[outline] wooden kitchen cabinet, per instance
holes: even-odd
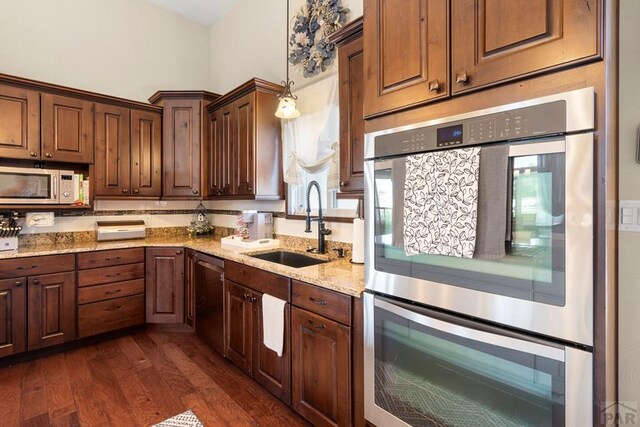
[[[0,85],[0,157],[16,159],[40,159],[40,96],[38,91],[4,85]]]
[[[337,47],[338,65],[340,126],[340,190],[339,197],[358,198],[364,198],[364,61],[362,31],[363,21],[361,17],[330,36],[331,41],[335,43]]]
[[[185,323],[192,328],[195,328],[196,302],[195,286],[196,284],[196,274],[195,274],[197,258],[196,257],[196,251],[187,248],[185,255],[185,311]]]
[[[224,302],[225,320],[225,356],[250,375],[266,389],[287,404],[291,404],[291,364],[289,334],[290,328],[289,279],[281,276],[248,266],[226,260],[225,265],[225,298]],[[285,301],[284,342],[282,356],[267,348],[263,342],[262,296],[266,293]]]
[[[449,93],[449,0],[364,0],[364,113],[367,118],[447,97]]]
[[[202,199],[204,186],[202,175],[203,170],[201,164],[206,154],[204,150],[208,139],[208,129],[207,114],[205,108],[210,102],[218,98],[218,95],[203,91],[159,91],[148,100],[152,103],[163,107],[163,123],[162,162],[163,168],[162,191],[163,198],[170,199]]]
[[[145,277],[146,299],[146,323],[172,323],[179,324],[184,323],[184,271],[185,261],[183,248],[171,248],[149,247],[146,251],[146,272]]]
[[[0,357],[2,357],[22,352],[26,350],[26,322],[27,318],[26,311],[26,277],[19,278],[0,280]]]
[[[255,78],[211,103],[207,109],[209,116],[209,137],[207,149],[208,154],[206,166],[208,198],[215,199],[243,199],[272,200],[284,198],[281,165],[281,135],[280,120],[274,116],[278,101],[277,95],[284,89],[279,85]]]
[[[94,163],[94,103],[83,99],[45,93],[41,93],[41,143],[42,149],[41,156],[43,160],[72,163],[83,163],[90,164]]]
[[[154,198],[161,197],[161,124],[162,118],[160,112],[135,110],[119,106],[103,104],[96,104],[96,139],[95,188],[94,193],[97,198],[127,198],[131,196],[137,197]]]

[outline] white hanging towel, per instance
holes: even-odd
[[[405,163],[406,169],[404,207],[404,247],[406,255],[431,254],[468,258],[473,258],[476,236],[480,147],[440,151],[408,156]]]
[[[267,294],[263,294],[262,298],[263,326],[263,341],[265,346],[277,353],[280,358],[282,356],[284,341],[284,310],[286,302],[282,300]]]

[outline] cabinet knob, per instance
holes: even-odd
[[[250,296],[250,294],[248,293],[244,293],[243,296],[243,300],[245,300],[249,298]]]
[[[39,285],[40,283],[41,282],[37,279],[34,279],[32,283],[35,285]]]
[[[129,190],[127,189],[123,189],[122,192],[124,194],[128,194],[129,192]]]
[[[22,287],[23,283],[22,281],[16,281],[15,284],[18,287]]]
[[[315,328],[320,329],[324,329],[325,327],[325,325],[323,324],[317,324],[313,322],[313,321],[309,319],[308,321],[310,325],[314,327]]]
[[[31,157],[37,157],[37,153],[33,151],[31,151],[30,154]]]
[[[464,71],[464,72],[456,74],[456,83],[460,84],[462,83],[466,83],[468,80],[468,75],[466,71]]]
[[[138,189],[134,189],[133,192],[135,194],[139,194],[139,190]]]
[[[177,250],[176,253],[177,255],[181,255],[182,254],[182,250]]]
[[[192,192],[195,196],[196,195],[200,192],[197,190],[192,190]]]
[[[250,302],[252,302],[252,303],[256,301],[257,299],[257,297],[253,296],[249,298]]]
[[[46,153],[45,156],[47,158],[52,158],[52,154],[50,153]]]
[[[439,82],[437,79],[435,80],[428,82],[428,88],[430,92],[439,92],[440,88]]]
[[[340,181],[339,185],[341,186],[339,187],[347,187],[348,185],[348,181]]]

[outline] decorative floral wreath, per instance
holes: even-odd
[[[326,70],[331,64],[335,55],[335,44],[328,42],[328,36],[342,27],[350,10],[341,6],[341,0],[306,0],[306,5],[301,8],[294,18],[293,31],[289,39],[290,50],[289,62],[294,65],[301,64],[304,77],[310,77]]]

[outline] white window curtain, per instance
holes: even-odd
[[[339,188],[339,116],[337,75],[334,73],[328,77],[295,92],[298,97],[297,102],[298,108],[302,114],[299,118],[282,120],[283,146],[283,169],[285,182],[290,185],[299,185],[304,184],[302,173],[314,174],[328,169],[327,180],[328,190],[334,190]]]

